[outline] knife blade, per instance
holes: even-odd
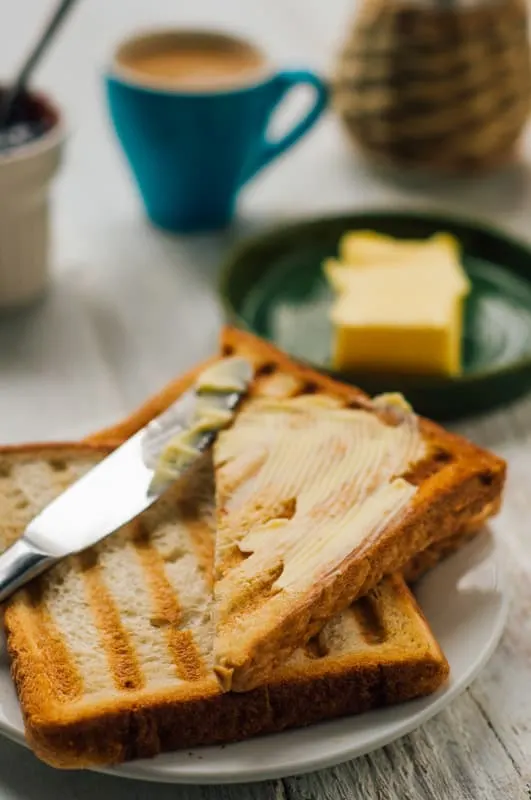
[[[213,443],[225,420],[234,412],[248,389],[252,376],[252,366],[243,358],[230,358],[217,363],[225,369],[222,380],[205,382],[200,374],[195,387],[184,394],[164,412],[149,423],[56,498],[29,523],[20,539],[0,556],[0,603],[13,592],[63,558],[92,546],[129,522],[154,503],[169,486],[181,477]],[[177,442],[179,458],[160,473],[161,457],[172,442]]]

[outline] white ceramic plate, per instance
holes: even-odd
[[[308,728],[258,738],[222,747],[210,747],[161,755],[153,759],[134,762],[102,771],[116,776],[170,783],[232,783],[262,780],[303,773],[334,765],[369,752],[410,732],[442,709],[469,685],[493,652],[502,633],[507,611],[507,601],[493,540],[489,535],[483,535],[428,574],[418,587],[417,597],[450,663],[452,676],[445,688],[428,697],[358,716],[319,724]],[[21,715],[9,674],[5,648],[0,655],[0,733],[24,745]]]

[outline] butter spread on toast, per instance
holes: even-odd
[[[248,360],[240,357],[227,358],[222,359],[203,370],[197,378],[195,386],[198,392],[244,392],[246,389],[252,376],[252,371]]]
[[[225,503],[240,552],[248,556],[241,566],[243,580],[282,567],[272,587],[290,591],[304,591],[318,578],[336,570],[351,552],[362,549],[404,511],[417,489],[402,477],[410,465],[423,457],[426,451],[415,416],[403,401],[384,397],[375,404],[391,417],[388,423],[369,411],[342,407],[332,398],[311,395],[287,400],[254,400],[240,413],[237,423],[219,437],[215,455],[216,464],[227,476],[248,473],[246,479],[240,479]]]

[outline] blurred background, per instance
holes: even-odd
[[[147,224],[123,157],[112,131],[104,101],[102,74],[117,43],[137,30],[161,27],[208,27],[239,33],[259,43],[278,65],[311,67],[327,77],[357,7],[352,0],[268,0],[180,3],[168,0],[79,0],[35,76],[34,84],[50,92],[64,112],[68,134],[63,167],[53,188],[53,286],[42,304],[33,310],[0,316],[0,441],[74,437],[115,420],[177,373],[214,349],[221,316],[217,296],[217,269],[227,249],[237,238],[287,218],[369,208],[433,208],[495,222],[506,230],[531,239],[531,182],[525,142],[522,157],[492,174],[476,177],[428,178],[387,175],[369,165],[350,147],[333,112],[329,110],[313,131],[284,158],[278,160],[243,191],[237,223],[224,233],[178,237],[159,232]],[[20,0],[0,7],[0,76],[10,77],[54,6],[49,0]],[[282,111],[287,119],[304,100],[303,95]]]

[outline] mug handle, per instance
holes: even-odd
[[[328,89],[326,84],[317,74],[307,70],[283,70],[277,74],[273,80],[276,93],[276,98],[270,111],[270,116],[291,89],[300,85],[309,85],[315,89],[315,99],[313,105],[304,117],[289,131],[279,140],[271,142],[264,140],[258,154],[244,179],[244,184],[260,171],[292,146],[311,129],[326,108],[328,97]]]

